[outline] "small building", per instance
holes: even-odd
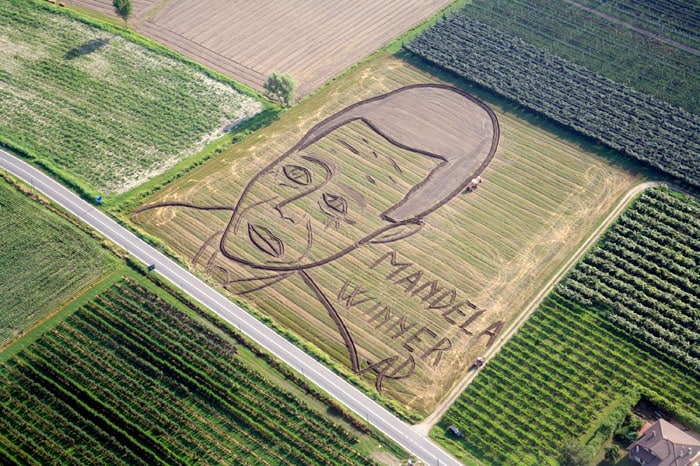
[[[648,428],[638,440],[634,442],[627,448],[632,461],[645,466],[700,466],[700,441],[663,419],[659,420]]]

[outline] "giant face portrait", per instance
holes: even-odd
[[[494,156],[500,134],[495,114],[483,103],[459,89],[443,85],[425,84],[410,86],[354,104],[316,124],[293,145],[248,180],[234,205],[198,205],[174,202],[145,206],[138,211],[168,207],[216,211],[219,220],[222,211],[227,213],[223,224],[210,225],[212,232],[191,261],[193,266],[205,265],[205,272],[234,294],[260,294],[265,305],[276,307],[276,302],[298,298],[302,317],[286,310],[277,317],[293,325],[301,319],[306,327],[322,329],[306,335],[313,343],[347,361],[355,374],[373,374],[378,392],[384,380],[411,377],[417,363],[436,368],[458,335],[488,336],[491,343],[503,322],[476,334],[468,327],[485,312],[435,280],[418,283],[424,273],[420,270],[397,276],[408,265],[395,263],[394,246],[420,231],[431,213],[471,186]],[[413,322],[410,309],[401,309],[396,298],[397,289],[414,308],[430,308],[435,321]],[[369,262],[354,258],[375,247]],[[356,335],[372,345],[357,345]],[[312,341],[319,333],[329,341]],[[347,267],[337,268],[344,261],[357,265]]]
[[[326,134],[323,140],[287,154],[273,163],[252,179],[244,191],[225,231],[221,249],[228,258],[253,268],[274,271],[311,268],[337,258],[373,239],[390,238],[392,234],[398,234],[402,224],[387,218],[386,214],[411,188],[411,181],[418,182],[438,161],[427,159],[408,168],[404,151],[397,148],[386,150],[391,144],[360,120],[347,123]]]
[[[278,271],[308,269],[334,260],[367,243],[395,241],[416,232],[423,217],[460,192],[485,166],[495,147],[497,135],[489,110],[469,96],[453,88],[430,85],[420,85],[406,88],[352,106],[316,125],[295,146],[253,177],[242,192],[220,242],[221,253],[229,259],[256,269]]]

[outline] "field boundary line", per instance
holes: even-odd
[[[0,354],[4,353],[15,345],[20,343],[23,339],[51,321],[56,319],[63,311],[89,292],[112,278],[123,270],[123,265],[117,265],[114,269],[78,291],[72,296],[47,314],[41,319],[29,327],[17,337],[4,346],[0,348]],[[38,338],[46,331],[56,326],[61,321],[68,317],[67,314],[44,331],[32,338],[31,342]],[[2,361],[3,357],[0,357],[0,361]]]
[[[261,72],[229,58],[216,51],[194,41],[179,33],[169,30],[150,19],[138,24],[137,31],[169,49],[174,50],[191,60],[228,76],[233,79],[249,86],[260,92],[264,91],[263,85],[266,78]],[[235,78],[226,73],[237,74]]]
[[[635,196],[652,187],[668,184],[658,181],[648,181],[632,187],[621,199],[613,209],[583,242],[574,253],[560,268],[540,290],[510,326],[505,333],[501,335],[495,345],[485,352],[483,356],[487,361],[494,357],[505,343],[515,334],[528,318],[539,306],[544,299],[570,270],[619,216]],[[420,423],[413,426],[415,430],[427,436],[429,432],[481,371],[470,369],[466,376],[453,388],[433,412]]]
[[[132,21],[132,28],[146,21],[148,21],[155,16],[167,6],[172,0],[162,0],[161,2],[145,12],[142,16],[138,18],[134,21]]]

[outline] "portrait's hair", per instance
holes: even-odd
[[[352,121],[361,120],[380,135],[396,146],[437,160],[438,164],[422,181],[412,187],[400,201],[381,215],[385,220],[395,223],[419,220],[464,190],[473,178],[483,171],[495,154],[500,133],[497,118],[491,109],[481,101],[461,90],[450,86],[434,84],[419,84],[405,87],[352,105],[317,124],[293,147],[280,158],[284,158],[290,153],[304,149],[318,141],[332,131]],[[451,121],[445,121],[444,107],[463,108],[465,112],[484,111],[481,115],[460,114],[452,115]],[[468,137],[479,132],[487,137]],[[475,123],[481,127],[475,128]]]

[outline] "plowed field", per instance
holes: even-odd
[[[260,91],[267,76],[273,71],[290,73],[298,82],[298,96],[303,97],[375,50],[446,6],[450,2],[445,0],[388,0],[380,3],[368,0],[338,2],[297,0],[282,3],[271,0],[252,1],[236,0],[205,0],[193,3],[182,0],[135,0],[131,25],[139,32],[189,57]],[[110,0],[75,0],[73,4],[114,15]]]

